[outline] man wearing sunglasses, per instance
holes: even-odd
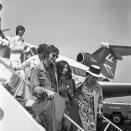
[[[51,81],[51,87],[53,91],[58,92],[57,87],[57,82],[56,67],[56,60],[59,54],[59,52],[58,47],[57,49],[54,45],[50,45],[48,48],[48,53],[47,57],[44,61],[44,65],[47,72]]]
[[[59,123],[61,120],[63,116],[64,110],[64,99],[60,100],[59,101],[59,105],[61,108],[60,110],[56,110],[56,107],[58,107],[58,105],[55,104],[58,103],[58,101],[57,100],[61,98],[54,92],[58,92],[57,87],[57,83],[56,64],[56,58],[57,58],[59,54],[59,50],[53,45],[49,45],[51,46],[48,46],[48,51],[45,58],[41,61],[39,65],[34,68],[31,72],[30,82],[33,90],[33,93],[37,98],[35,102],[32,107],[34,112],[37,117],[35,117],[40,119],[35,119],[39,121],[40,120],[41,125],[48,131],[57,131],[60,127],[59,128]]]

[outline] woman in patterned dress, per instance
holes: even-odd
[[[96,131],[97,121],[97,111],[101,116],[102,102],[103,98],[102,89],[98,83],[97,81],[98,79],[99,78],[103,76],[100,73],[100,67],[96,66],[97,65],[93,65],[89,67],[89,71],[86,73],[88,73],[85,81],[82,85],[79,90],[79,96],[78,101],[79,109],[79,113],[83,129],[86,131]]]

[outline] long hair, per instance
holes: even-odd
[[[67,64],[69,63],[63,60],[62,60],[58,62],[56,66],[57,68],[58,80],[61,78],[63,69],[66,64],[68,67],[68,71],[65,77],[67,78],[65,79],[72,79],[72,76],[70,66],[71,65]]]

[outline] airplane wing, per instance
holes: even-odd
[[[85,66],[85,65],[78,62],[72,59],[65,57],[61,55],[60,54],[57,60],[57,61],[64,60],[68,62],[72,69],[73,68],[76,70],[72,71],[76,74],[78,74],[84,76],[86,75],[81,73],[83,73],[87,71],[88,71],[89,67]]]

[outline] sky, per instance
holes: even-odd
[[[25,41],[30,42],[28,43],[37,45],[42,43],[53,44],[60,49],[60,54],[70,58],[75,59],[78,53],[83,51],[84,52],[92,53],[100,47],[100,42],[109,42],[110,44],[129,45],[131,46],[131,0],[0,0],[3,6],[2,12],[2,29],[9,28],[15,31],[15,27],[20,24],[24,26],[26,30],[24,37]],[[131,82],[131,56],[127,57],[123,57],[123,61],[118,61],[114,81],[121,82]]]

